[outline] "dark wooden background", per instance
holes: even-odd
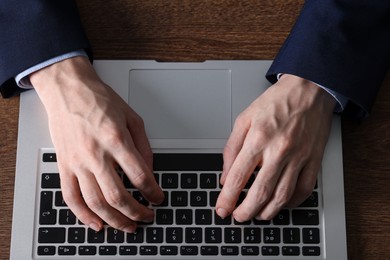
[[[242,1],[232,0],[145,0],[141,1],[129,0],[102,0],[98,1],[78,0],[78,4],[82,21],[90,41],[96,59],[151,59],[165,61],[197,61],[215,59],[273,59],[287,36],[297,17],[303,4],[303,0],[265,0],[261,1],[249,0]],[[370,117],[359,125],[343,118],[343,145],[348,253],[351,260],[368,259],[390,259],[390,80],[389,73],[380,91]],[[15,168],[18,112],[19,97],[6,100],[0,99],[0,233],[0,259],[8,259],[11,233],[14,176]]]

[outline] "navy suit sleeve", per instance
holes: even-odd
[[[41,0],[1,0],[0,10],[0,91],[3,97],[8,97],[18,93],[22,90],[17,87],[14,77],[21,72],[37,64],[49,59],[74,50],[86,49],[89,54],[89,45],[81,24],[78,13],[77,7],[74,2],[69,0],[63,1]]]
[[[345,112],[356,118],[363,118],[367,116],[373,104],[379,88],[385,76],[390,64],[390,1],[376,0],[307,0],[296,23],[274,61],[267,74],[267,78],[274,84],[277,73],[286,73],[293,74],[317,83],[343,95],[350,99]]]

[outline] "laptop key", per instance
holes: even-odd
[[[136,191],[134,191],[133,194],[133,196],[137,202],[138,201],[141,204],[145,206],[149,206],[149,201],[146,200],[141,193],[142,192]]]
[[[193,218],[192,213],[193,213],[191,209],[180,209],[176,210],[176,224],[181,225],[191,225],[193,222]]]
[[[231,215],[230,215],[225,218],[221,218],[219,215],[218,216],[214,210],[214,221],[215,225],[231,225],[232,221]]]
[[[220,193],[219,191],[211,191],[209,194],[209,203],[211,207],[215,207],[216,205],[217,200]]]
[[[274,226],[275,225],[289,225],[290,223],[290,221],[289,210],[281,210],[273,219]]]
[[[102,243],[104,242],[105,232],[103,228],[101,231],[97,232],[89,228],[88,229],[88,240],[87,238],[88,243]]]
[[[222,229],[220,228],[205,228],[205,243],[218,243],[218,244],[222,242]]]
[[[181,188],[186,189],[194,189],[198,187],[197,178],[197,174],[193,173],[185,173],[180,175],[181,181]]]
[[[115,229],[111,227],[107,228],[107,242],[110,243],[123,243],[124,241],[124,232],[117,229]]]
[[[53,244],[54,243],[64,243],[65,241],[65,228],[57,227],[42,227],[44,228],[39,228],[38,235],[38,243],[49,243]]]
[[[115,246],[100,246],[99,249],[99,255],[116,255],[117,253],[117,247]]]
[[[161,246],[160,249],[160,254],[163,255],[177,255],[178,253],[178,247],[176,246]]]
[[[244,243],[252,244],[256,243],[256,244],[261,242],[261,232],[260,228],[244,228]]]
[[[296,256],[300,255],[300,248],[297,246],[286,246],[282,247],[282,255],[289,256]]]
[[[56,224],[57,214],[57,210],[53,209],[50,209],[46,210],[41,210],[39,220],[39,224],[42,225],[52,225]]]
[[[78,250],[78,254],[81,255],[96,255],[97,250],[96,247],[97,246],[79,246]]]
[[[319,211],[317,210],[292,210],[292,219],[293,225],[319,225]]]
[[[140,255],[157,255],[158,251],[157,250],[157,246],[141,246],[140,249]]]
[[[201,255],[218,255],[218,253],[219,251],[217,246],[201,246]]]
[[[41,176],[41,188],[55,188],[59,189],[60,187],[60,178],[58,173],[43,173]]]
[[[186,243],[192,243],[190,244],[197,243],[201,243],[202,241],[202,228],[186,228],[185,231],[185,239]]]
[[[55,246],[38,246],[37,254],[40,255],[55,255],[56,250]]]
[[[76,217],[72,212],[70,209],[60,209],[59,214],[59,224],[64,225],[71,225],[76,223]]]
[[[319,256],[321,254],[320,247],[302,247],[302,254],[305,256]]]
[[[280,229],[278,228],[265,228],[263,229],[264,233],[264,243],[271,243],[275,244],[276,243],[280,243]]]
[[[53,192],[51,191],[42,191],[40,194],[40,210],[39,223],[42,225],[51,225],[56,224],[56,220],[57,212],[53,207]]]
[[[278,246],[263,246],[262,249],[262,255],[267,256],[276,256],[280,254],[280,250]]]
[[[205,174],[200,174],[200,188],[205,189],[213,189],[217,188],[217,175],[215,174],[211,174],[203,173]]]
[[[43,153],[42,160],[44,162],[57,162],[57,160],[56,153]]]
[[[202,207],[207,206],[207,192],[203,191],[191,191],[190,194],[190,202],[191,206],[196,207]]]
[[[74,246],[59,246],[58,249],[58,254],[61,255],[75,255],[76,253],[76,247]]]
[[[175,228],[167,228],[166,231],[166,242],[169,243],[182,243],[183,239],[183,230],[182,228],[178,228],[174,227]]]
[[[196,209],[195,212],[195,224],[200,225],[211,225],[212,221],[212,210],[210,209]]]
[[[171,205],[174,207],[184,207],[188,206],[188,192],[184,191],[172,191],[171,194]]]
[[[164,195],[164,199],[162,203],[158,205],[154,205],[152,206],[159,207],[167,207],[169,202],[169,195],[168,191],[163,191]]]
[[[120,246],[119,249],[119,254],[122,255],[136,255],[137,253],[137,247],[135,246]]]
[[[310,197],[309,197],[300,205],[298,206],[301,207],[318,207],[318,192],[313,192]]]
[[[308,244],[316,244],[320,243],[320,239],[319,230],[318,228],[303,228],[302,231],[303,243]]]
[[[156,212],[156,224],[161,225],[172,225],[173,223],[173,210],[171,209],[157,209]]]
[[[67,204],[65,202],[63,198],[62,192],[60,191],[56,191],[55,194],[55,206],[60,207],[67,207]]]
[[[235,256],[239,254],[239,250],[238,246],[222,246],[221,249],[221,255],[233,255]]]
[[[225,243],[241,243],[241,229],[239,228],[226,228],[225,230],[224,237]]]
[[[163,236],[164,238],[163,232],[163,228],[147,228],[146,231],[146,242],[149,243],[162,243],[163,241]]]
[[[183,255],[198,255],[198,247],[196,246],[181,246],[180,249],[180,254]]]
[[[127,235],[127,240],[126,238],[127,243],[143,243],[144,241],[144,232],[143,228],[139,227],[138,227],[134,233],[126,233]]]
[[[178,188],[178,174],[173,174],[165,173],[163,174],[162,175],[162,181],[161,179],[162,184],[161,185],[163,189],[173,189]]]
[[[83,228],[69,228],[68,231],[68,243],[84,243],[85,239],[85,229]]]
[[[257,246],[242,246],[241,249],[241,254],[244,255],[259,255],[259,247]]]
[[[283,242],[286,244],[296,244],[300,243],[300,232],[299,228],[284,228],[283,231]]]

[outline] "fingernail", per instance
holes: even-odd
[[[99,225],[96,223],[93,222],[89,224],[89,227],[97,232],[100,231],[100,225]]]
[[[236,221],[240,223],[245,222],[238,216],[236,216],[238,215],[233,213],[233,217]]]
[[[217,210],[217,214],[222,218],[224,218],[228,216],[229,214],[227,210],[226,212],[226,210],[222,208],[218,208]]]
[[[127,227],[123,230],[127,233],[134,233],[136,231],[136,227],[132,226],[129,226]]]

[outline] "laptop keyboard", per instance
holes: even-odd
[[[155,210],[155,218],[153,223],[140,223],[135,233],[125,233],[106,225],[102,231],[96,232],[81,223],[67,206],[62,197],[59,175],[56,171],[56,157],[54,153],[44,152],[41,157],[39,198],[37,209],[34,256],[45,259],[49,256],[77,257],[90,256],[106,259],[110,257],[132,259],[147,259],[153,256],[161,256],[161,260],[176,257],[187,259],[220,259],[226,256],[244,256],[248,259],[264,259],[277,256],[289,259],[304,259],[304,257],[322,257],[323,252],[321,201],[321,185],[317,185],[311,196],[296,209],[283,209],[272,221],[259,221],[254,219],[243,223],[238,223],[230,216],[224,219],[220,218],[215,212],[215,205],[221,188],[219,181],[222,156],[218,154],[188,155],[155,154],[154,177],[164,191],[165,199],[161,205],[151,205],[132,185],[124,173],[118,171],[126,188],[138,202]],[[238,204],[245,198],[246,192],[255,178],[256,172],[254,172],[240,196]]]

